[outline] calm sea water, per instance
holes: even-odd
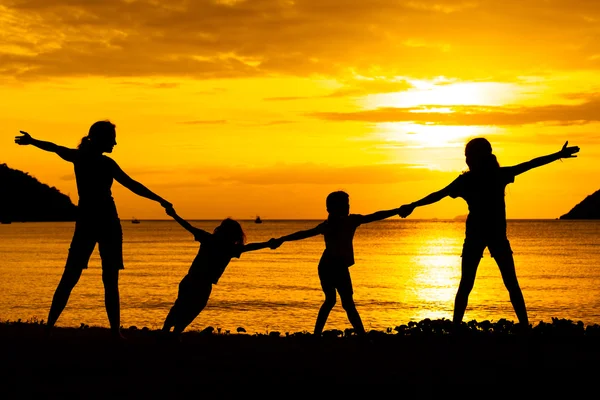
[[[460,277],[460,253],[464,236],[464,221],[423,221],[394,219],[359,226],[354,240],[356,264],[351,269],[357,307],[367,328],[380,330],[427,318],[452,318],[453,301]],[[234,331],[241,326],[250,333],[311,331],[323,297],[317,274],[317,264],[324,246],[322,236],[299,241],[285,243],[278,249],[244,253],[240,259],[233,259],[219,282],[214,288],[208,306],[188,329],[202,329],[208,326]],[[513,248],[517,271],[532,323],[543,321],[550,322],[552,317],[565,318],[590,324],[600,323],[600,221],[514,220],[508,223],[508,234]],[[198,249],[190,234],[173,221],[143,221],[138,225],[123,220],[125,269],[120,276],[122,325],[155,328],[160,327],[177,294],[178,283],[185,274]],[[74,223],[15,223],[0,226],[0,320],[46,319],[53,293],[63,271]],[[495,263],[486,250],[464,320],[517,320]],[[103,300],[100,260],[96,250],[59,321],[58,326],[78,326],[82,323],[99,326],[108,326]],[[321,221],[266,221],[262,224],[241,220],[249,242],[260,241],[316,226]],[[350,327],[339,300],[329,318],[326,329],[345,329]],[[218,225],[218,221],[192,221],[195,226],[211,231]]]

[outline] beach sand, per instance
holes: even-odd
[[[488,386],[509,390],[525,386],[542,389],[560,385],[575,387],[595,383],[600,369],[600,326],[584,326],[565,320],[537,326],[528,334],[515,334],[510,323],[471,323],[471,328],[459,335],[444,333],[450,321],[426,321],[401,326],[389,332],[370,331],[366,341],[354,335],[344,336],[342,332],[329,331],[329,337],[315,338],[307,333],[279,334],[222,334],[202,332],[184,332],[181,341],[161,341],[157,331],[133,328],[122,330],[127,340],[118,343],[111,339],[108,329],[99,327],[55,328],[52,337],[46,339],[43,334],[44,325],[39,323],[8,322],[0,323],[2,393],[22,397],[36,396],[94,398],[124,397],[142,398],[173,397],[191,393],[190,397],[216,394],[222,397],[233,397],[237,393],[267,395],[283,398],[302,393],[316,397],[323,391],[352,394],[358,385],[377,390],[393,385],[395,393],[410,388],[426,391],[451,385]]]

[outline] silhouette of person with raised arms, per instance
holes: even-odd
[[[460,327],[468,302],[468,298],[474,284],[477,269],[486,247],[498,265],[504,283],[507,289],[520,326],[524,331],[530,327],[524,299],[517,279],[512,250],[507,237],[507,227],[505,205],[505,188],[509,183],[513,183],[516,176],[530,170],[563,158],[573,158],[579,150],[577,146],[569,147],[567,141],[560,151],[513,166],[501,167],[492,151],[491,143],[486,138],[476,138],[469,141],[465,148],[466,163],[469,169],[440,191],[434,192],[417,201],[401,207],[400,216],[404,218],[411,214],[415,208],[437,202],[448,196],[453,198],[462,197],[467,203],[469,211],[466,222],[466,233],[462,253],[461,279],[455,299],[453,321],[456,327]]]
[[[342,305],[354,330],[357,335],[362,335],[366,333],[360,316],[356,308],[353,297],[353,288],[349,269],[354,263],[353,237],[357,228],[363,224],[381,220],[397,215],[401,209],[385,210],[366,215],[350,214],[349,195],[341,190],[329,194],[326,199],[326,206],[328,214],[328,219],[311,229],[300,231],[274,239],[279,242],[300,240],[319,235],[324,235],[325,247],[318,265],[318,274],[325,299],[319,311],[314,330],[314,336],[321,336],[328,317],[336,302],[336,291],[339,295]]]
[[[66,306],[72,290],[79,280],[84,269],[88,268],[88,262],[95,247],[98,243],[102,266],[102,277],[105,293],[105,305],[112,335],[119,340],[123,338],[120,331],[120,304],[118,284],[119,270],[123,269],[122,232],[120,221],[111,191],[113,179],[137,195],[159,202],[164,207],[171,207],[170,203],[127,175],[116,162],[102,153],[111,153],[116,144],[116,126],[109,121],[98,121],[91,125],[88,135],[82,138],[77,150],[52,143],[35,139],[26,132],[20,131],[22,135],[15,138],[15,142],[20,145],[31,145],[43,150],[55,153],[66,161],[73,163],[79,199],[75,227],[63,275],[54,294],[47,322],[46,333],[50,334],[53,327]]]
[[[163,337],[179,338],[181,334],[194,320],[206,306],[212,291],[212,286],[218,282],[232,258],[240,258],[242,253],[267,248],[275,249],[281,244],[272,239],[266,242],[245,243],[246,238],[240,223],[230,218],[226,218],[214,229],[213,234],[195,227],[178,215],[172,207],[165,210],[171,217],[194,236],[194,240],[200,243],[198,252],[187,273],[179,284],[178,295],[164,322],[162,330]]]

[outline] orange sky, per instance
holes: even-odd
[[[139,0],[0,0],[0,124],[4,138],[0,150],[0,162],[24,171],[77,200],[72,167],[55,155],[13,144],[20,129],[37,138],[75,147],[94,121],[108,118],[117,125],[117,146],[111,155],[128,174],[172,202],[185,219],[253,218],[326,218],[325,196],[333,190],[345,190],[351,195],[351,212],[367,213],[413,201],[448,184],[466,168],[462,150],[467,139],[477,136],[488,137],[501,164],[510,165],[559,150],[565,141],[581,147],[580,157],[549,165],[519,176],[506,192],[508,218],[556,218],[600,187],[600,1],[463,1],[227,0],[217,1]],[[121,218],[168,218],[158,204],[135,196],[116,184],[113,191]],[[465,201],[449,199],[416,210],[411,218],[449,218],[466,213]]]

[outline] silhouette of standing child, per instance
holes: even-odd
[[[529,324],[524,298],[517,279],[512,250],[506,234],[505,187],[514,181],[515,177],[533,168],[539,167],[563,158],[574,158],[580,147],[567,147],[568,141],[559,152],[537,158],[514,166],[500,167],[489,141],[484,138],[475,138],[468,142],[465,148],[466,163],[469,169],[440,191],[434,192],[415,202],[401,207],[400,215],[404,218],[411,214],[416,207],[432,204],[448,196],[453,198],[462,197],[468,204],[469,213],[466,222],[466,235],[463,246],[460,284],[455,299],[453,322],[457,325],[461,324],[468,302],[468,297],[474,285],[477,269],[486,247],[498,265],[504,283],[509,293],[510,299],[521,327],[528,328]]]
[[[127,175],[114,160],[102,153],[111,153],[116,144],[116,126],[109,121],[97,121],[90,127],[88,135],[82,138],[78,148],[74,149],[35,139],[26,132],[21,131],[22,136],[15,137],[15,142],[20,145],[30,145],[45,151],[56,153],[59,157],[73,164],[79,200],[78,201],[76,223],[63,275],[55,291],[47,320],[46,331],[48,335],[67,304],[72,290],[78,282],[97,244],[102,262],[102,279],[105,290],[105,306],[112,333],[116,338],[121,339],[120,326],[120,306],[118,282],[119,270],[123,269],[123,253],[122,230],[115,203],[110,188],[115,180],[137,195],[156,201],[164,207],[171,207],[170,203]]]
[[[275,239],[278,242],[301,240],[318,235],[324,235],[325,247],[318,265],[318,274],[325,299],[319,311],[314,330],[314,335],[320,336],[330,313],[336,303],[336,290],[340,297],[342,305],[352,326],[357,335],[365,335],[365,330],[361,318],[356,308],[353,297],[353,288],[349,269],[354,263],[353,237],[358,226],[367,223],[389,218],[399,213],[399,208],[377,212],[368,215],[350,214],[349,195],[341,190],[328,194],[326,201],[326,206],[328,213],[328,219],[312,229],[301,231]]]
[[[179,284],[178,295],[165,320],[162,331],[166,335],[173,329],[174,336],[178,337],[206,306],[212,290],[212,286],[218,282],[232,258],[239,258],[242,253],[262,249],[269,247],[273,249],[277,248],[281,244],[272,239],[267,242],[261,242],[245,244],[245,235],[241,226],[238,222],[230,218],[224,219],[218,227],[211,233],[193,226],[177,214],[173,208],[169,208],[165,211],[184,228],[193,234],[195,240],[200,242],[200,248],[188,272]]]

